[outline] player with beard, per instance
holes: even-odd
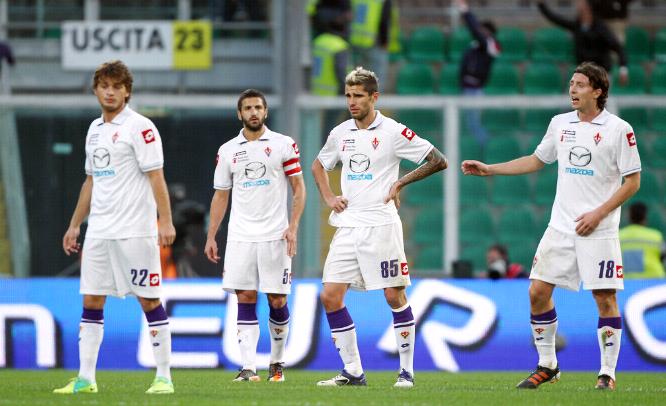
[[[284,382],[283,359],[289,328],[289,314],[287,299],[292,283],[291,258],[296,254],[298,225],[305,205],[305,188],[299,158],[299,148],[292,138],[272,131],[263,124],[269,114],[265,96],[257,90],[248,89],[239,96],[237,115],[243,126],[238,135],[219,148],[214,178],[215,193],[210,205],[210,221],[204,253],[211,262],[218,263],[220,259],[215,237],[227,210],[229,195],[232,194],[232,200],[223,270],[223,289],[237,295],[238,303],[237,321],[238,335],[242,365],[239,373],[234,381],[260,381],[256,371],[256,355],[259,336],[259,327],[256,314],[257,292],[266,292],[269,304],[269,328],[271,339],[271,349],[268,380],[272,382]],[[291,218],[287,214],[288,183],[293,191]]]

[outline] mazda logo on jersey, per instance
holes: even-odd
[[[96,148],[93,153],[93,164],[95,168],[103,169],[110,165],[110,152],[105,148]]]
[[[266,168],[264,164],[260,162],[251,162],[246,165],[245,170],[245,176],[249,179],[258,179],[264,176],[266,172]]]
[[[368,170],[370,164],[370,160],[368,156],[364,154],[355,154],[350,157],[349,166],[351,171],[357,173],[362,173]]]
[[[569,162],[573,165],[579,167],[583,167],[589,165],[591,161],[592,157],[591,152],[587,148],[580,146],[574,146],[570,149],[569,156]]]

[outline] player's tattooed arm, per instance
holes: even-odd
[[[395,200],[396,207],[400,207],[400,203],[399,194],[401,189],[408,184],[412,183],[427,177],[448,167],[448,161],[444,155],[435,147],[425,156],[426,163],[425,163],[396,181],[391,187],[388,195],[384,200],[385,204],[391,200]]]

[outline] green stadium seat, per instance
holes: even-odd
[[[527,176],[498,176],[493,178],[493,184],[492,203],[494,204],[506,206],[507,205],[522,205],[531,202],[531,189],[528,181]]]
[[[414,221],[413,227],[411,230],[409,239],[418,244],[438,244],[441,246],[443,239],[443,221],[444,211],[443,205],[439,207],[423,208],[419,210]]]
[[[654,51],[654,56],[655,60],[659,63],[666,63],[666,28],[662,28],[655,34]]]
[[[546,132],[551,119],[556,115],[561,113],[561,111],[557,109],[525,109],[525,129],[534,136],[538,136],[540,141]]]
[[[537,238],[537,234],[534,216],[531,210],[526,207],[512,207],[504,210],[499,220],[497,232],[499,241],[506,244],[532,242]]]
[[[541,64],[531,64],[526,69],[523,77],[524,89],[524,93],[529,95],[546,94],[562,94],[564,89],[559,69],[555,65],[551,64],[539,63]]]
[[[660,132],[661,136],[666,136],[664,132],[666,129],[666,108],[657,108],[652,110],[652,123],[651,128],[656,131]]]
[[[495,228],[490,210],[483,206],[478,207],[461,210],[459,226],[460,232],[460,242],[464,244],[478,244],[483,241],[492,240],[495,234]]]
[[[654,203],[663,203],[663,198],[661,186],[655,175],[649,170],[649,169],[641,171],[641,183],[640,188],[636,194],[632,197],[631,201],[641,201],[647,204]]]
[[[548,209],[544,211],[542,215],[539,218],[536,224],[535,228],[535,232],[543,234],[548,227],[548,224],[550,220],[551,214],[551,210],[549,207]]]
[[[483,125],[491,134],[497,136],[508,135],[512,135],[521,130],[521,124],[520,110],[510,108],[508,109],[486,109],[481,112],[481,120]]]
[[[489,95],[501,95],[518,94],[520,93],[519,74],[516,68],[512,64],[494,63],[487,83],[484,89],[484,92]]]
[[[434,206],[443,204],[443,195],[442,178],[438,176],[433,176],[426,178],[408,185],[405,191],[401,194],[401,198],[411,204],[417,205],[430,204]]]
[[[486,260],[486,253],[487,249],[490,244],[486,244],[476,243],[477,244],[470,245],[462,249],[460,255],[460,260],[464,260],[468,261],[472,264],[473,270],[477,272],[481,271],[485,271],[487,267]],[[492,244],[492,241],[488,242]]]
[[[434,79],[433,74],[429,66],[417,63],[407,63],[400,68],[397,75],[396,90],[399,95],[429,94],[434,94]]]
[[[439,78],[439,83],[438,90],[439,94],[450,95],[456,95],[460,93],[459,74],[459,66],[456,64],[446,64],[441,68]]]
[[[400,50],[389,53],[389,62],[394,63],[398,62],[404,59],[408,53],[408,40],[410,39],[405,36],[404,31],[401,30],[399,34]]]
[[[448,46],[449,54],[449,59],[453,62],[457,63],[461,60],[463,55],[470,45],[472,39],[471,35],[466,27],[460,27],[453,32],[449,37],[449,42]]]
[[[497,136],[491,137],[486,148],[486,154],[485,158],[487,163],[494,163],[503,162],[521,157],[521,150],[517,140],[513,137],[507,136]]]
[[[661,136],[658,136],[652,144],[650,149],[649,160],[649,166],[655,168],[662,169],[666,169],[666,135],[662,134]],[[647,160],[643,157],[641,157],[644,167]]]
[[[658,95],[666,95],[666,63],[660,63],[655,66],[652,72],[651,79],[651,93]]]
[[[647,61],[651,59],[651,43],[649,34],[645,29],[635,26],[631,26],[626,28],[625,34],[626,38],[625,43],[625,51],[627,55],[627,59],[632,63],[639,63]]]
[[[531,60],[537,62],[569,62],[573,60],[573,42],[569,33],[559,28],[542,28],[534,32],[532,41]]]
[[[522,29],[515,27],[501,27],[497,33],[497,40],[499,43],[502,51],[497,61],[508,62],[521,62],[527,59],[528,51],[528,44],[526,34]]]
[[[463,134],[459,140],[460,154],[459,154],[461,161],[467,159],[479,160],[484,161],[483,152],[481,147],[477,141],[469,134]]]
[[[409,61],[416,63],[444,62],[445,40],[443,31],[436,27],[421,27],[414,30],[409,38],[408,45],[409,52],[407,54]]]
[[[649,131],[650,124],[648,112],[649,114],[649,110],[644,107],[630,107],[626,108],[619,108],[619,117],[626,121],[631,125],[635,132],[639,137]]]
[[[479,205],[480,202],[487,202],[489,197],[488,186],[488,182],[487,178],[474,176],[462,176],[459,183],[460,187],[459,203],[463,206],[471,208]]]
[[[507,247],[508,252],[509,256],[509,260],[513,263],[517,263],[522,265],[529,274],[531,268],[536,251],[537,245],[532,241],[524,241],[520,242],[514,243]]]
[[[405,110],[399,110],[396,116],[398,121],[407,126],[414,131],[421,137],[425,138],[439,145],[444,131],[442,127],[443,123],[441,110],[403,109]]]
[[[661,206],[663,205],[657,204],[653,204],[648,207],[647,225],[660,231],[666,235],[666,223],[661,213]]]
[[[633,64],[628,67],[629,73],[628,83],[624,84],[621,84],[619,78],[619,69],[615,68],[612,71],[612,93],[618,95],[636,95],[645,94],[647,91],[647,81],[645,72],[641,65]]]
[[[541,171],[537,172],[534,195],[534,203],[540,206],[551,206],[554,200],[558,175],[557,171],[557,167],[556,163],[551,165],[546,165]]]
[[[430,270],[443,270],[442,259],[442,246],[427,246],[420,250],[415,260],[414,267],[416,269],[423,270],[421,269]]]

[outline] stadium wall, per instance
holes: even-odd
[[[507,280],[503,281],[416,279],[407,291],[417,322],[415,366],[418,370],[466,371],[483,370],[529,370],[537,361],[529,326],[528,280]],[[77,279],[36,278],[32,279],[0,279],[0,368],[62,368],[74,369],[78,367],[78,329],[81,307]],[[236,368],[239,358],[235,332],[236,298],[222,291],[219,279],[165,282],[163,299],[169,312],[173,338],[173,365],[182,368]],[[619,294],[619,304],[624,320],[624,334],[618,366],[620,371],[666,371],[666,283],[659,281],[625,281],[625,291]],[[316,278],[295,282],[290,298],[291,328],[285,359],[287,366],[310,369],[338,369],[341,364],[330,338],[329,329],[318,298],[321,284]],[[105,309],[105,334],[99,358],[99,369],[138,369],[151,367],[153,363],[147,327],[139,306],[135,300],[110,299]],[[599,362],[599,351],[596,338],[597,314],[594,302],[589,292],[574,293],[557,289],[555,295],[562,346],[558,354],[560,366],[566,370],[597,370]],[[395,370],[398,364],[390,314],[379,291],[365,294],[353,292],[347,297],[347,305],[357,327],[359,346],[365,368],[375,370]],[[270,343],[266,329],[268,308],[262,296],[258,310],[262,334],[259,346],[258,366],[267,367]]]

